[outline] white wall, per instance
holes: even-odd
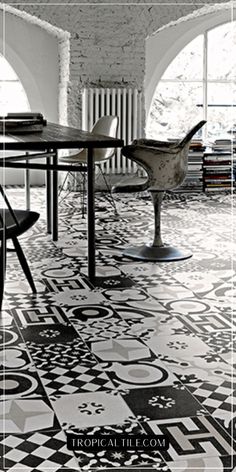
[[[58,53],[58,39],[52,35],[48,34],[44,29],[21,18],[10,13],[6,12],[5,19],[5,39],[4,43],[5,57],[11,65],[20,79],[27,94],[31,110],[42,112],[49,121],[58,122],[58,116],[59,64]],[[4,177],[6,184],[23,184],[23,171],[7,169]],[[32,184],[44,184],[44,174],[37,171],[32,172]],[[2,52],[3,50],[3,31],[1,28],[0,33],[0,46]],[[0,9],[0,24],[3,25],[3,13]]]

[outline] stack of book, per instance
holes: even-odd
[[[46,126],[47,122],[41,113],[26,112],[24,113],[10,113],[5,116],[0,117],[0,133],[17,134],[40,132],[42,131],[44,126]]]
[[[212,146],[212,150],[215,152],[231,152],[236,150],[236,140],[234,136],[232,134],[232,138],[228,137],[216,139],[213,144]]]
[[[203,185],[204,191],[209,192],[214,192],[231,189],[234,184],[233,170],[232,153],[228,150],[217,150],[213,148],[204,153],[203,162]]]
[[[201,140],[196,139],[191,141],[188,157],[188,171],[184,181],[177,191],[188,192],[202,192],[203,188],[203,156],[205,148]]]

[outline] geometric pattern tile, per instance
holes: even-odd
[[[234,463],[236,466],[236,456],[220,456],[216,457],[201,457],[197,459],[178,460],[175,462],[167,462],[171,472],[182,472],[195,471],[208,472],[212,471],[223,472],[235,472]]]
[[[50,324],[55,323],[64,323],[68,321],[67,317],[61,307],[57,307],[52,305],[53,306],[45,306],[39,307],[35,306],[34,308],[22,309],[15,308],[11,310],[12,315],[13,314],[15,321],[19,326],[32,325],[44,323]]]
[[[0,328],[0,348],[3,349],[18,345],[22,343],[23,341],[18,329],[16,327],[12,326],[10,327],[4,328]]]
[[[44,279],[43,277],[42,281],[50,292],[63,292],[63,291],[68,289],[72,290],[77,289],[87,289],[91,287],[91,284],[87,283],[86,283],[85,279],[81,278],[82,277],[78,277],[75,279]]]
[[[0,372],[3,370],[16,370],[14,369],[20,370],[28,368],[32,368],[32,363],[26,350],[23,343],[22,344],[20,349],[20,345],[14,347],[7,348],[7,347],[1,350],[0,351]]]
[[[202,336],[203,341],[212,349],[216,351],[221,357],[225,362],[232,364],[236,363],[235,357],[236,345],[236,334],[232,329],[227,331],[221,331],[213,333],[210,335]]]
[[[85,392],[94,392],[113,389],[114,387],[109,378],[101,369],[95,365],[85,365],[79,364],[74,367],[69,369],[57,367],[48,371],[39,370],[39,373],[43,384],[48,395],[51,396],[55,394],[69,394]]]
[[[177,385],[155,387],[139,389],[132,389],[124,394],[124,399],[137,418],[142,421],[177,418],[182,417],[186,415],[190,417],[205,414],[208,412],[201,405],[188,391],[184,386],[176,384]]]
[[[9,370],[4,370],[6,371],[0,372],[0,400],[4,400],[16,398],[27,397],[32,397],[45,396],[45,392],[41,383],[40,379],[38,375],[35,371],[23,370],[17,372]]]
[[[203,407],[207,409],[212,416],[219,421],[224,428],[230,433],[233,431],[235,432],[236,422],[236,384],[231,381],[226,381],[220,385],[215,385],[208,383],[204,383],[197,385],[192,385],[188,387],[189,390],[200,403]]]
[[[225,330],[234,329],[233,320],[231,315],[226,313],[224,314],[216,312],[212,312],[206,316],[206,314],[190,314],[183,316],[178,316],[181,322],[189,329],[197,333],[204,334],[213,333],[219,331],[220,333]]]
[[[168,471],[168,467],[164,464],[160,455],[156,450],[154,455],[152,451],[129,451],[131,450],[118,451],[108,449],[98,452],[90,450],[92,451],[75,450],[75,456],[77,457],[78,463],[82,470],[98,468],[99,470],[103,467],[110,470],[114,471],[114,468],[123,468],[128,471],[132,467],[139,471],[143,470],[148,471],[147,467],[155,467],[151,470],[159,470],[163,472]],[[128,421],[121,425],[111,425],[82,429],[77,429],[73,430],[74,435],[84,433],[89,436],[94,434],[98,434],[102,436],[108,434],[116,437],[120,434],[133,435],[140,435],[145,434],[143,428],[137,423],[133,423]]]
[[[130,327],[130,333],[137,336],[142,338],[142,340],[147,340],[153,336],[162,335],[182,334],[189,333],[189,331],[182,322],[182,320],[173,317],[168,314],[158,314],[154,313],[156,314],[148,317],[142,316],[136,318],[126,319],[126,321]],[[126,313],[128,316],[128,309]]]
[[[154,457],[153,451],[131,451],[127,450],[121,451],[104,450],[96,453],[92,451],[90,452],[78,450],[80,451],[75,451],[79,465],[82,470],[95,470],[99,471],[102,470],[106,471],[110,468],[109,470],[114,471],[116,467],[120,470],[127,471],[133,470],[137,471],[154,471],[158,470],[161,472],[168,472],[169,468],[163,464],[163,460],[160,455],[156,452]]]
[[[68,469],[79,470],[72,452],[67,449],[66,444],[66,438],[64,432],[59,430],[60,431],[36,432],[34,434],[18,435],[17,434],[0,437],[0,450],[2,458],[2,467],[3,467],[9,470],[16,470],[16,465],[21,470],[28,470],[27,467],[34,469],[58,471],[63,468]]]
[[[20,329],[22,337],[24,338],[25,342],[29,343],[32,342],[40,344],[49,344],[53,343],[54,344],[73,341],[78,338],[78,334],[73,327],[69,324],[64,324],[60,323],[54,324],[44,324],[40,324],[32,325],[26,325]]]
[[[104,340],[112,338],[114,339],[118,339],[132,337],[133,339],[133,335],[130,331],[130,326],[123,320],[117,316],[111,319],[99,321],[95,321],[92,323],[82,325],[71,318],[70,317],[70,321],[84,341],[89,341],[89,342],[98,340]]]
[[[1,402],[0,431],[6,430],[6,459],[11,471],[22,470],[26,472],[67,470],[112,471],[124,470],[173,472],[178,464],[180,472],[189,470],[207,472],[210,467],[216,472],[232,472],[230,461],[231,453],[228,433],[235,429],[235,405],[235,384],[231,385],[232,368],[235,364],[232,332],[235,322],[232,316],[231,289],[235,279],[231,266],[230,253],[234,246],[226,219],[231,217],[231,195],[167,194],[163,201],[166,241],[192,249],[193,257],[187,261],[159,263],[137,261],[124,257],[123,248],[147,241],[153,232],[153,214],[150,197],[141,198],[134,195],[116,196],[120,219],[115,218],[103,196],[99,195],[96,213],[97,267],[96,278],[91,285],[87,278],[87,218],[82,218],[78,209],[79,195],[73,192],[60,204],[59,240],[55,244],[46,233],[44,189],[31,188],[34,207],[41,212],[40,221],[21,239],[37,288],[37,294],[32,294],[22,272],[15,254],[9,252],[6,284],[0,334],[1,353],[0,360],[0,372],[6,369],[5,400]],[[170,450],[155,453],[146,451],[76,451],[75,456],[66,449],[64,434],[59,429],[86,429],[87,433],[131,434],[141,425],[146,432],[167,434],[171,443]],[[13,205],[24,204],[24,190],[8,189],[13,197]]]
[[[89,305],[78,306],[68,310],[67,315],[71,322],[76,322],[78,326],[80,322],[81,326],[87,326],[94,323],[99,321],[113,319],[116,323],[118,318],[114,310],[108,305],[93,305],[89,304]]]
[[[188,417],[169,419],[164,419],[156,421],[151,421],[142,425],[147,431],[156,434],[167,434],[171,445],[167,451],[162,451],[162,455],[166,461],[175,461],[193,459],[203,459],[208,457],[227,456],[231,456],[235,453],[228,434],[224,431],[214,419],[209,416],[200,416],[196,417]]]
[[[131,389],[135,388],[159,386],[172,385],[179,382],[177,378],[166,368],[165,364],[159,361],[155,360],[150,362],[146,361],[136,361],[133,363],[122,364],[118,363],[106,363],[108,364],[101,363],[102,367],[110,378],[115,386],[120,389]]]
[[[59,423],[51,406],[46,397],[33,399],[32,398],[24,399],[18,399],[6,400],[5,402],[1,402],[0,425],[0,433],[9,433],[13,434],[18,433],[24,433],[41,430],[51,430],[60,429]]]
[[[113,277],[109,276],[110,277],[96,277],[94,281],[94,286],[99,287],[106,289],[113,288],[120,288],[131,287],[135,285],[135,282],[131,279],[122,274],[121,275]]]
[[[193,334],[185,335],[156,336],[146,340],[146,344],[154,351],[158,359],[164,362],[168,367],[179,379],[182,383],[186,384],[197,383],[206,381],[219,384],[226,380],[230,380],[232,373],[232,368],[201,339]]]
[[[91,350],[94,355],[99,358],[100,361],[115,361],[128,362],[139,359],[150,358],[152,354],[148,347],[137,339],[109,339],[105,341],[91,342]]]
[[[78,337],[76,340],[65,343],[51,344],[46,344],[28,343],[28,348],[33,361],[37,369],[48,370],[50,371],[56,367],[67,369],[72,369],[78,365],[85,364],[87,365],[96,363],[96,360],[90,351],[85,343]]]
[[[122,397],[118,394],[114,394],[111,392],[103,392],[99,391],[97,392],[81,393],[61,396],[57,395],[51,397],[53,407],[60,422],[63,429],[87,428],[93,426],[100,426],[112,424],[121,424],[133,417],[131,411]]]

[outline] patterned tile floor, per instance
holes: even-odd
[[[230,439],[235,429],[236,387],[232,374],[234,368],[233,345],[235,340],[232,301],[235,276],[232,266],[231,254],[233,250],[231,197],[226,195],[215,196],[195,195],[167,197],[163,206],[163,231],[166,241],[193,250],[193,258],[187,261],[164,264],[135,262],[122,256],[123,247],[148,240],[153,228],[151,204],[149,200],[128,196],[116,197],[120,218],[115,218],[105,199],[101,197],[98,202],[96,226],[97,248],[97,280],[94,288],[87,278],[86,220],[79,215],[78,194],[73,194],[60,205],[60,238],[55,244],[45,232],[44,189],[31,189],[35,209],[39,209],[41,217],[36,226],[21,238],[38,288],[37,297],[31,294],[14,254],[9,252],[4,308],[1,319],[1,376],[6,382],[1,381],[1,447],[5,453],[3,467],[10,471],[50,471],[119,470],[154,471],[234,471],[234,445]],[[65,434],[68,430],[117,434],[126,433],[166,433],[171,441],[167,452],[123,451],[84,452],[79,450],[74,453],[67,450]],[[14,205],[24,207],[24,189],[10,189],[8,193]]]

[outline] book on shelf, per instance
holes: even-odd
[[[211,160],[204,161],[204,165],[203,165],[204,167],[213,166],[218,167],[225,166],[229,166],[231,165],[231,161],[225,159],[221,161],[220,160],[216,161],[209,161]]]
[[[207,174],[204,176],[205,180],[205,181],[209,181],[213,179],[220,180],[231,179],[231,172],[228,172],[224,174]]]
[[[216,173],[217,170],[217,173],[224,173],[229,172],[229,170],[233,167],[229,164],[224,165],[220,164],[221,165],[213,165],[205,166],[203,170],[205,174],[206,173],[208,174],[212,173]]]
[[[203,154],[204,159],[207,158],[211,157],[214,158],[220,157],[225,158],[223,157],[231,156],[232,154],[229,150],[227,151],[214,151],[204,152],[204,156]]]
[[[216,186],[221,185],[219,186],[224,185],[226,185],[224,184],[230,182],[230,183],[234,181],[231,179],[210,179],[204,182],[207,182],[207,185],[218,185]]]
[[[201,163],[200,165],[192,165],[188,164],[188,172],[192,173],[190,172],[201,171],[202,169],[202,167]]]
[[[206,192],[221,192],[225,190],[226,191],[228,191],[232,189],[234,187],[230,186],[228,187],[214,187],[205,189]]]

